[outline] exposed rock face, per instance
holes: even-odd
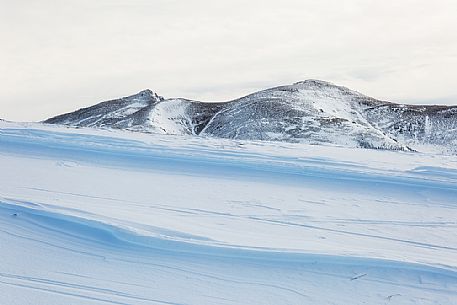
[[[380,101],[342,87],[327,82],[315,80],[308,80],[290,85],[277,87],[257,92],[233,101],[217,103],[206,103],[179,98],[165,99],[149,90],[127,97],[105,102],[46,120],[45,123],[79,126],[127,129],[144,132],[157,132],[169,134],[193,134],[235,139],[281,141],[305,142],[313,144],[326,143],[345,146],[402,150],[432,150],[455,154],[457,143],[457,107],[404,105]]]

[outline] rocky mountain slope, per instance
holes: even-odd
[[[457,107],[405,105],[376,100],[346,88],[322,81],[314,80],[307,80],[290,85],[281,86],[265,90],[228,102],[206,103],[179,98],[166,99],[149,90],[127,97],[102,103],[48,119],[44,123],[74,126],[115,128],[154,133],[200,135],[245,140],[257,140],[303,142],[313,144],[325,143],[342,146],[402,150],[436,151],[446,153],[457,153]]]

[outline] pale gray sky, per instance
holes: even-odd
[[[453,0],[312,0],[217,1],[213,0],[75,0],[0,0],[0,118],[21,121],[39,120],[109,99],[129,95],[148,88],[166,97],[184,97],[207,101],[218,101],[231,99],[265,88],[311,78],[322,79],[346,86],[376,98],[403,102],[457,104],[457,1]]]

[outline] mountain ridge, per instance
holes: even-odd
[[[312,144],[327,144],[343,146],[400,150],[437,151],[447,153],[456,153],[457,136],[452,131],[457,129],[457,106],[423,105],[410,105],[378,100],[353,90],[324,81],[312,79],[258,91],[240,98],[224,102],[203,102],[182,98],[165,98],[148,89],[133,95],[99,103],[95,105],[47,119],[42,123],[84,127],[114,128],[153,133],[198,135],[245,140],[258,140],[300,142]]]

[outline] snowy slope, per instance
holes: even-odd
[[[206,104],[184,99],[168,99],[157,104],[151,111],[149,115],[149,120],[146,126],[148,126],[155,131],[159,131],[159,133],[177,135],[184,135],[189,134],[196,135],[200,133],[202,128],[207,124],[213,114],[213,112],[218,110],[223,105],[219,104]],[[144,131],[144,126],[138,126],[138,131]]]
[[[349,147],[378,148],[396,150],[407,150],[430,151],[456,155],[457,139],[457,107],[403,105],[376,100],[349,89],[319,80],[307,80],[290,85],[263,90],[233,101],[221,103],[205,103],[183,99],[165,99],[147,90],[132,96],[103,103],[46,120],[45,123],[60,124],[75,126],[114,128],[138,131],[180,135],[187,134],[234,139],[297,142],[312,144],[326,144]]]
[[[80,109],[69,114],[60,115],[46,121],[49,123],[57,123],[66,125],[70,125],[78,127],[108,127],[126,129],[141,125],[145,125],[148,116],[153,106],[164,99],[150,90],[145,90],[134,95],[120,99],[103,102],[87,108]]]
[[[36,124],[15,124],[0,121],[0,288],[4,304],[389,304],[455,304],[457,291],[457,157],[430,154],[341,148],[301,144],[242,141],[90,129],[76,129]]]
[[[444,153],[449,154],[457,154],[457,107],[408,105],[390,104],[383,103],[374,107],[370,105],[364,109],[364,115],[380,129],[391,137],[406,145],[413,147],[417,150],[422,151],[427,151]]]

